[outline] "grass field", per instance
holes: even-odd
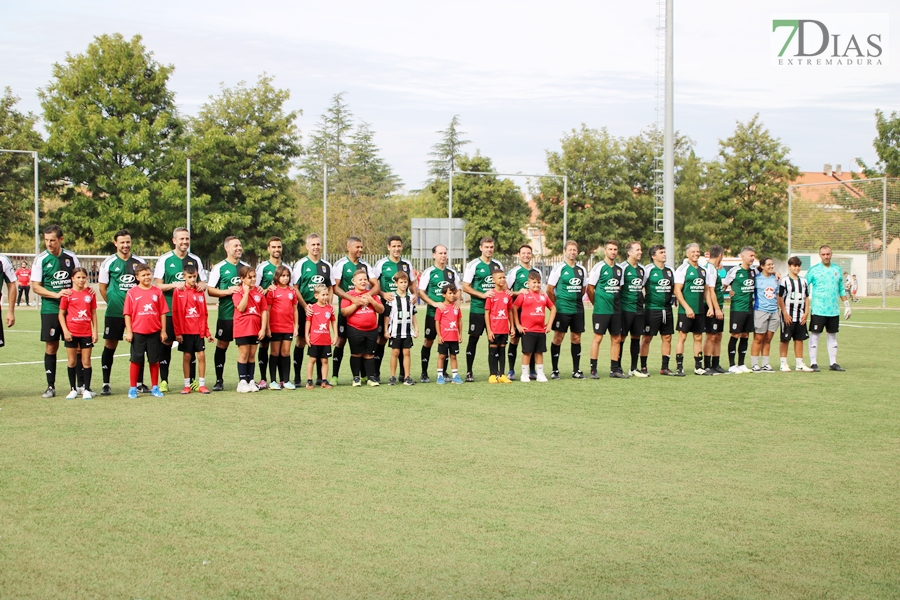
[[[342,385],[332,390],[152,397],[126,400],[127,357],[117,357],[113,377],[116,396],[89,401],[39,398],[45,386],[42,364],[10,364],[42,361],[36,312],[23,309],[0,354],[0,595],[4,598],[289,598],[458,597],[475,598],[895,598],[900,596],[900,427],[896,372],[900,312],[860,310],[841,327],[839,360],[848,372],[750,374],[733,376],[549,382],[500,386],[483,383],[487,354],[482,346],[475,367],[483,382],[458,386],[350,388],[346,360]],[[659,368],[658,346],[653,345],[650,368]],[[65,392],[65,367],[60,364],[58,386]]]

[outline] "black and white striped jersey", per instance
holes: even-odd
[[[784,302],[786,310],[794,322],[798,320],[804,315],[807,299],[809,296],[809,288],[806,280],[801,277],[794,279],[789,276],[786,276],[781,279],[779,293]]]

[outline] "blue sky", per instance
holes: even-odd
[[[379,2],[235,1],[142,2],[38,1],[0,4],[0,86],[11,86],[26,110],[40,112],[35,90],[49,82],[53,63],[63,61],[67,52],[81,53],[95,36],[104,33],[141,34],[158,61],[177,67],[170,83],[182,111],[191,115],[221,85],[253,80],[264,71],[275,77],[275,84],[291,90],[290,108],[304,111],[298,125],[305,138],[335,93],[343,91],[354,115],[371,124],[384,156],[411,190],[426,180],[428,151],[453,115],[459,114],[467,138],[502,171],[532,173],[545,171],[545,151],[558,149],[561,134],[584,123],[625,137],[656,121],[656,44],[657,4],[599,1],[458,1],[453,4],[388,0]],[[791,159],[804,170],[818,170],[826,162],[850,167],[855,156],[873,162],[874,110],[900,110],[900,58],[880,67],[857,69],[780,69],[770,64],[772,14],[815,15],[846,12],[847,4],[832,1],[731,3],[697,0],[689,4],[675,1],[675,127],[695,140],[698,154],[710,159],[738,120],[745,121],[758,111],[764,124],[791,149]],[[897,22],[900,10],[894,1],[861,0],[852,6],[858,13],[880,13]]]

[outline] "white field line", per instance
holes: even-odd
[[[8,366],[23,365],[31,365],[44,364],[42,359],[41,361],[20,362],[4,363],[0,363],[0,367]],[[130,356],[130,354],[115,354],[114,357],[126,357]],[[98,360],[102,357],[98,355],[91,356],[91,360]],[[67,363],[67,359],[56,360],[57,363]]]

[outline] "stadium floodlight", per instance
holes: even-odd
[[[673,106],[674,102],[673,59],[673,0],[666,0],[666,23],[665,60],[665,102],[663,188],[664,201],[663,206],[663,218],[664,244],[667,250],[668,262],[670,266],[675,266],[674,205],[674,123]]]
[[[568,176],[564,175],[546,174],[503,173],[491,172],[467,171],[461,171],[450,169],[449,174],[448,226],[448,259],[450,258],[452,242],[452,217],[453,181],[454,174],[463,174],[485,176],[520,177],[545,178],[562,179],[564,184],[563,221],[563,237],[562,241],[564,246],[567,240],[567,214]]]
[[[29,150],[0,149],[0,153],[32,154],[33,159],[34,179],[34,223],[35,231],[34,235],[35,251],[35,258],[38,255],[40,246],[39,221],[39,182],[38,159],[38,151]]]

